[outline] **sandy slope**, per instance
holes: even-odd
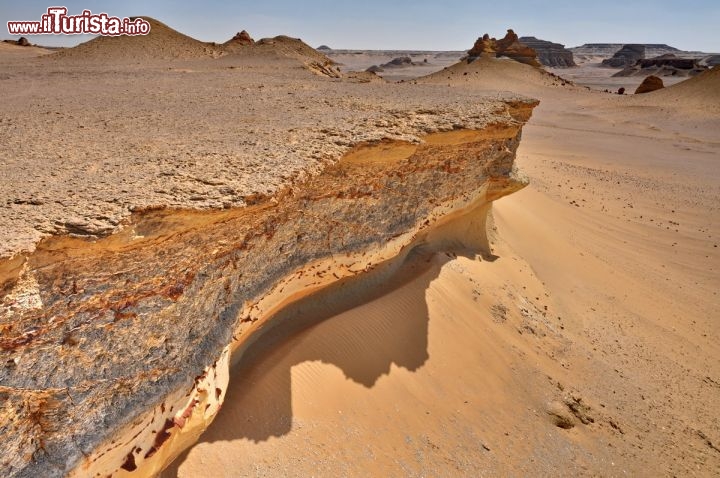
[[[217,476],[494,476],[716,476],[720,471],[720,348],[718,344],[720,210],[719,120],[713,108],[718,75],[701,77],[637,100],[564,86],[523,66],[479,64],[438,73],[430,80],[470,91],[499,87],[537,96],[542,101],[524,132],[517,162],[531,178],[531,186],[494,205],[493,256],[422,254],[406,266],[405,274],[377,287],[363,287],[348,295],[354,298],[308,315],[324,322],[258,346],[235,372],[225,408],[202,441],[166,472],[166,476],[198,477],[210,471]]]

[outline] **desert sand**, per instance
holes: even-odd
[[[329,74],[322,58],[270,48],[231,54],[181,39],[182,56],[166,45],[151,67],[121,57],[112,74],[147,80],[149,103],[119,102],[124,119],[80,112],[87,104],[72,95],[68,104],[41,104],[49,113],[23,115],[19,105],[34,94],[17,88],[4,98],[6,139],[19,123],[39,126],[27,144],[7,140],[5,164],[14,175],[3,183],[5,232],[1,252],[24,250],[33,265],[32,247],[44,236],[83,235],[87,251],[73,242],[62,262],[50,253],[68,245],[62,240],[42,248],[37,272],[44,301],[56,287],[77,289],[66,277],[53,279],[52,268],[71,275],[73,260],[83,267],[125,266],[153,278],[140,284],[167,285],[160,280],[232,252],[233,231],[263,227],[269,242],[275,232],[243,210],[277,211],[278,222],[305,213],[292,202],[303,194],[330,197],[323,184],[346,187],[342,197],[364,197],[375,176],[358,168],[377,167],[378,177],[419,150],[430,164],[461,165],[461,158],[492,150],[518,152],[511,187],[462,194],[463,208],[445,207],[446,217],[424,204],[418,189],[440,203],[451,193],[427,179],[417,185],[402,167],[395,173],[419,202],[398,212],[389,205],[367,215],[378,221],[343,234],[339,251],[354,237],[370,241],[361,257],[374,257],[376,265],[355,271],[339,252],[323,259],[320,279],[283,280],[256,305],[266,313],[233,340],[230,375],[217,398],[202,401],[217,416],[204,416],[198,440],[161,473],[163,477],[310,476],[717,476],[720,472],[720,355],[718,314],[720,282],[720,69],[649,94],[620,96],[590,89],[539,69],[510,60],[485,58],[452,64],[423,77],[404,71],[401,85]],[[107,78],[92,61],[80,70],[102,80],[72,78],[91,96],[106,100],[133,82]],[[23,183],[24,165],[39,153],[71,155],[68,168],[57,167],[55,180],[39,168]],[[67,308],[97,288],[121,287],[126,277],[108,268],[69,295]],[[429,229],[411,240],[382,221],[395,216],[428,217]],[[191,282],[179,290],[209,311],[224,292]],[[46,114],[67,116],[51,124],[73,147],[42,143],[35,137]],[[254,244],[245,274],[261,269],[287,252]],[[46,63],[20,67],[16,56],[6,58],[12,80],[32,78]],[[87,54],[51,59],[56,76],[70,75]],[[225,284],[225,292],[239,281],[228,268],[208,271],[207,284]],[[189,309],[197,327],[206,327],[207,318],[180,303],[160,318],[175,320]],[[101,153],[84,130],[108,132],[112,150]],[[323,222],[308,220],[301,231],[279,229],[278,236],[315,233]],[[585,79],[599,89],[616,89],[615,80],[592,75]],[[158,121],[169,136],[154,140],[143,128]],[[59,206],[50,199],[63,195],[65,182],[78,189]],[[166,208],[137,222],[131,212]],[[239,111],[226,95],[238,94],[248,109]],[[128,305],[143,317],[154,303]],[[181,108],[188,96],[198,99],[194,111]],[[294,278],[312,270],[299,261]],[[192,328],[185,339],[200,344]],[[109,171],[126,181],[107,181]],[[518,148],[515,136],[526,119]],[[324,209],[341,214],[333,201]],[[363,180],[348,185],[337,177]],[[289,185],[301,191],[281,193]],[[178,256],[179,266],[165,264]]]

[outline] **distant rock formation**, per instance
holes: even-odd
[[[318,47],[317,46],[317,50],[325,51],[329,51],[333,49],[326,45],[322,45]]]
[[[575,59],[589,57],[597,57],[610,58],[623,47],[623,44],[617,43],[589,43],[576,47],[570,48],[574,55]],[[674,47],[664,44],[643,44],[645,47],[645,55],[651,57],[671,53],[677,53],[681,51]]]
[[[26,37],[21,37],[17,40],[3,40],[3,42],[15,45],[22,46],[32,46]]]
[[[373,65],[371,66],[364,71],[374,73],[382,72],[385,71],[383,70],[385,69],[377,65]]]
[[[529,37],[521,37],[519,41],[536,51],[539,62],[543,65],[553,67],[571,67],[576,66],[574,61],[573,54],[570,50],[566,49],[564,45],[540,39],[531,36]]]
[[[615,77],[640,76],[654,75],[655,76],[680,76],[685,77],[690,76],[694,76],[708,69],[707,66],[700,64],[699,59],[685,58],[680,58],[672,54],[666,54],[654,58],[637,60],[635,64],[613,75]]]
[[[639,94],[646,93],[658,90],[664,88],[664,85],[662,79],[656,76],[651,75],[646,77],[643,81],[638,87],[635,91],[635,94]]]
[[[609,59],[603,60],[601,64],[602,66],[616,68],[624,68],[632,66],[638,61],[645,58],[646,46],[641,44],[626,44]]]
[[[487,33],[477,40],[472,49],[468,51],[468,61],[471,62],[484,55],[493,55],[497,57],[507,57],[519,62],[538,67],[540,66],[537,57],[536,51],[532,48],[522,43],[519,39],[517,35],[512,29],[508,29],[506,35],[501,39],[490,38]]]
[[[225,46],[234,45],[251,45],[255,43],[253,39],[246,30],[242,30],[242,31],[238,33],[224,44]]]
[[[393,68],[406,67],[415,65],[410,57],[397,57],[388,62],[379,66],[382,68]]]

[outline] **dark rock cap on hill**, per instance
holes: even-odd
[[[17,40],[3,40],[3,42],[15,45],[22,46],[32,46],[26,37],[21,37]]]
[[[226,46],[237,45],[250,45],[254,43],[253,39],[246,30],[242,30],[242,31],[238,33],[229,40],[223,44]]]

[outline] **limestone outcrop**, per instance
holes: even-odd
[[[533,49],[537,52],[537,58],[542,65],[552,67],[571,67],[576,66],[574,61],[573,54],[570,50],[566,49],[564,45],[531,37],[521,37],[519,41],[524,44]]]
[[[537,101],[510,94],[468,97],[443,85],[407,85],[335,81],[311,75],[295,65],[282,69],[275,63],[252,69],[217,69],[218,60],[194,61],[191,73],[133,65],[124,70],[89,69],[78,79],[75,67],[57,63],[51,75],[39,76],[34,67],[16,66],[18,75],[33,75],[34,90],[16,81],[0,99],[6,120],[0,121],[0,149],[6,152],[0,207],[0,429],[0,475],[6,477],[147,476],[157,472],[201,434],[224,401],[232,352],[255,337],[270,316],[300,297],[401,260],[414,248],[437,241],[435,232],[458,220],[456,229],[471,227],[463,216],[526,184],[513,168],[522,127]],[[28,111],[27,102],[41,102],[51,115]],[[298,45],[280,38],[271,47]],[[95,87],[110,77],[114,88]],[[112,119],[101,105],[113,104]],[[480,227],[476,240],[486,240]]]
[[[507,57],[519,62],[538,67],[541,66],[537,59],[537,54],[535,50],[520,42],[518,36],[512,29],[508,29],[506,35],[501,39],[490,38],[487,33],[477,40],[472,48],[468,52],[468,57],[469,61],[485,56]]]

